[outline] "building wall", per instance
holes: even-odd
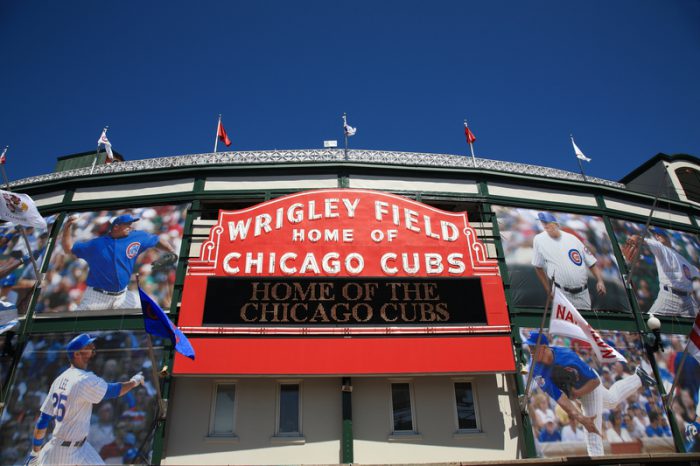
[[[404,378],[366,377],[352,379],[354,461],[358,463],[404,463],[515,459],[521,456],[521,431],[515,406],[513,379],[511,375],[493,374],[467,377],[429,376]],[[341,383],[339,378],[307,378],[299,380],[302,387],[302,438],[285,438],[275,437],[277,387],[279,379],[218,379],[177,377],[172,392],[163,464],[279,464],[283,463],[330,464],[342,462],[340,452],[342,432],[341,405]],[[236,382],[235,438],[208,438],[213,389],[215,382]],[[412,383],[417,435],[392,435],[391,384],[396,381]],[[457,429],[453,385],[454,381],[471,381],[475,390],[481,432],[459,433]]]
[[[515,391],[512,375],[500,374],[492,374],[467,377],[419,377],[395,379],[381,378],[353,378],[353,417],[354,461],[361,464],[386,463],[456,462],[486,460],[512,460],[520,457],[522,436],[513,395]],[[411,382],[413,389],[417,435],[391,435],[391,400],[390,383],[395,380]],[[467,433],[457,433],[453,382],[463,380],[471,381],[475,388],[478,414],[481,432]]]
[[[172,391],[164,456],[161,464],[291,464],[296,463],[329,464],[340,462],[340,441],[342,429],[341,408],[341,383],[339,378],[301,379],[302,438],[296,437],[287,439],[275,436],[277,386],[280,381],[276,379],[242,379],[176,378]],[[214,438],[208,436],[213,390],[215,382],[236,382],[235,438]]]

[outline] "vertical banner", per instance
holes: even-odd
[[[31,255],[41,268],[48,243],[50,229],[55,221],[56,215],[44,219],[49,228],[38,227],[20,227],[8,222],[0,224],[0,326],[6,323],[5,310],[12,306],[16,309],[16,313],[20,316],[26,314],[30,299],[37,279],[30,257]],[[20,228],[24,229],[29,245],[29,250],[20,232]]]
[[[674,452],[675,446],[670,425],[652,374],[652,370],[639,334],[630,332],[599,330],[597,332],[608,345],[616,350],[626,360],[609,363],[599,363],[590,344],[586,341],[544,333],[542,341],[545,351],[555,355],[551,362],[544,358],[535,367],[528,410],[532,422],[538,455],[545,457],[651,453]],[[592,416],[600,435],[590,433],[563,408],[566,399],[573,401],[577,411],[588,417]],[[537,329],[521,328],[521,334],[529,364],[533,364],[532,357],[536,340],[532,337]]]
[[[136,274],[140,276],[142,288],[164,308],[169,308],[175,276],[176,260],[160,265],[159,258],[180,250],[187,205],[167,205],[110,211],[85,212],[68,215],[58,234],[36,307],[36,314],[41,316],[60,315],[75,311],[102,311],[107,313],[128,310],[140,310],[140,302],[136,288]]]
[[[74,426],[107,464],[149,464],[152,452],[153,432],[156,409],[155,381],[151,377],[151,361],[148,356],[147,337],[144,332],[116,331],[91,333],[97,350],[85,369],[107,383],[127,381],[138,372],[142,372],[146,382],[122,396],[93,403],[92,414]],[[71,366],[66,346],[78,333],[34,335],[28,340],[19,362],[14,383],[11,387],[0,425],[0,464],[21,464],[30,451],[34,428],[53,382]],[[161,342],[157,340],[154,344],[156,364],[161,364],[163,349]],[[76,415],[76,411],[65,409],[62,422],[68,422],[70,417]],[[52,437],[55,422],[50,422],[44,446]],[[66,399],[60,402],[65,406],[86,400]],[[85,396],[84,392],[79,391],[71,395],[77,397]]]
[[[622,249],[628,267],[637,259],[632,281],[638,304],[642,312],[649,312],[658,315],[670,315],[694,318],[698,311],[698,298],[700,294],[700,242],[697,235],[658,227],[651,227],[649,233],[645,235],[645,225],[621,220],[613,220],[613,227],[618,243],[622,245]]]
[[[686,452],[700,453],[700,363],[689,353],[681,366],[684,351],[688,343],[687,335],[662,335],[662,340],[665,350],[664,352],[657,352],[655,355],[662,381],[668,393],[675,380],[676,384],[671,410],[683,439]]]
[[[547,282],[553,278],[556,284],[578,310],[603,310],[630,311],[630,306],[620,272],[616,262],[611,241],[601,217],[559,212],[554,212],[510,207],[494,206],[511,284],[512,304],[518,307],[545,307]]]

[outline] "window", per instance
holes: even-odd
[[[411,391],[411,385],[408,383],[392,383],[391,387],[393,430],[396,433],[406,432],[415,433],[415,425],[413,415],[413,411]]]
[[[454,382],[454,388],[457,424],[458,431],[475,431],[479,430],[476,407],[472,385],[470,382]]]
[[[677,168],[675,172],[686,196],[691,201],[696,202],[700,202],[700,172],[693,168],[687,167]]]
[[[209,432],[209,436],[214,437],[234,437],[234,422],[236,394],[236,385],[229,383],[215,384],[214,393],[214,402],[212,408],[211,418]]]
[[[300,384],[280,384],[279,389],[279,400],[278,423],[277,435],[284,436],[301,436],[300,419]]]

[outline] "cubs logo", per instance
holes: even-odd
[[[568,251],[568,256],[571,261],[572,262],[577,266],[581,266],[583,262],[582,256],[581,256],[580,252],[576,249],[572,249]]]
[[[24,212],[27,211],[28,207],[26,203],[22,201],[19,197],[11,193],[3,193],[3,196],[6,208],[12,213]]]
[[[140,248],[140,242],[133,242],[127,246],[126,251],[126,256],[130,259],[131,259],[137,256],[139,252]]]
[[[683,274],[686,279],[691,280],[692,278],[692,276],[690,268],[685,264],[682,265],[682,270]]]

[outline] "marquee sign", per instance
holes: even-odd
[[[247,209],[221,212],[197,258],[190,260],[185,280],[179,324],[183,331],[194,336],[249,336],[247,341],[292,335],[344,336],[359,335],[401,336],[410,335],[509,334],[510,328],[503,289],[496,261],[487,257],[486,249],[469,224],[466,213],[446,212],[403,197],[375,191],[351,189],[332,189],[308,191],[278,198]],[[189,364],[178,359],[175,367]],[[211,342],[210,348],[223,343]]]
[[[345,326],[372,325],[386,325],[471,324],[486,325],[486,318],[480,280],[475,277],[447,279],[443,278],[427,279],[423,278],[399,279],[375,278],[362,280],[355,278],[332,278],[320,279],[301,277],[291,279],[241,278],[213,277],[208,279],[203,318],[204,325],[339,325]]]

